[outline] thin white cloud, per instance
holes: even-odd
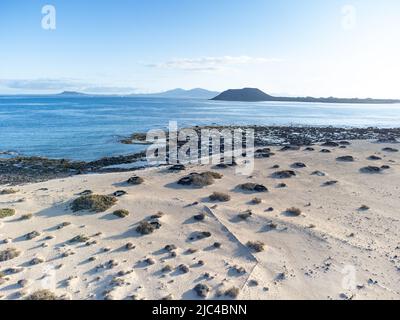
[[[131,87],[102,85],[92,84],[77,80],[73,79],[0,79],[0,87],[21,91],[38,92],[61,91],[65,91],[69,90],[78,91],[86,93],[102,93],[107,94],[130,93],[137,89]]]
[[[260,64],[280,62],[282,61],[281,59],[271,58],[258,58],[246,56],[224,56],[220,57],[212,57],[190,58],[175,59],[167,61],[162,63],[152,64],[147,64],[148,67],[156,68],[169,69],[183,70],[192,71],[216,71],[241,65]]]
[[[72,80],[46,79],[4,79],[0,81],[0,86],[2,86],[11,89],[16,89],[36,91],[49,90],[57,90],[74,89],[79,87],[82,85]]]

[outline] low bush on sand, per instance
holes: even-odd
[[[128,214],[130,214],[128,210],[120,209],[122,210],[117,210],[113,212],[113,216],[114,215],[120,218],[124,218],[128,216],[130,215]]]
[[[178,184],[188,186],[203,187],[211,185],[215,182],[215,179],[222,179],[223,175],[220,174],[215,172],[209,172],[211,171],[198,174],[200,173],[193,173],[189,175],[184,177],[178,181]]]
[[[238,288],[234,287],[231,288],[225,291],[224,295],[233,299],[236,299],[238,297],[240,290]]]
[[[90,237],[89,237],[85,235],[80,235],[76,236],[69,241],[73,243],[77,242],[80,243],[86,242],[90,240]]]
[[[205,284],[197,284],[194,288],[195,293],[200,297],[202,298],[206,298],[208,295],[210,291],[210,288]]]
[[[148,235],[154,232],[157,228],[157,226],[156,225],[151,223],[147,221],[144,221],[140,222],[136,229],[136,231],[142,235]]]
[[[268,192],[268,190],[264,185],[252,183],[246,183],[238,186],[238,188],[245,191],[254,192]]]
[[[246,220],[253,216],[253,214],[251,210],[248,210],[242,213],[238,214],[238,218],[243,219],[241,220]]]
[[[116,197],[112,196],[100,195],[85,195],[87,196],[82,196],[76,199],[72,203],[71,208],[74,212],[86,210],[85,211],[97,212],[95,213],[103,212],[107,210],[113,206],[117,201]]]
[[[374,161],[378,161],[383,159],[382,158],[378,156],[374,155],[370,155],[372,156],[368,157],[368,160]]]
[[[54,293],[49,290],[45,289],[44,290],[40,290],[36,291],[27,297],[27,300],[57,300],[58,298]]]
[[[0,219],[13,216],[15,215],[15,211],[14,209],[4,208],[5,209],[0,209]]]
[[[25,235],[26,240],[31,240],[36,238],[40,236],[41,234],[37,231],[33,231]]]
[[[23,220],[29,220],[33,218],[33,214],[25,214],[23,215],[22,215],[20,219]]]
[[[15,248],[9,248],[2,251],[0,251],[0,262],[2,262],[6,261],[11,260],[19,256],[20,255],[20,251]]]
[[[227,194],[220,192],[215,192],[208,198],[212,201],[214,201],[227,202],[231,200],[231,196]]]
[[[377,174],[378,174],[382,172],[382,168],[374,166],[368,166],[366,167],[360,169],[360,170],[362,173]]]
[[[129,178],[127,181],[128,184],[133,185],[139,185],[143,183],[144,183],[144,179],[140,177],[136,176],[132,176],[134,177]]]
[[[0,195],[7,195],[14,194],[18,192],[19,191],[11,188],[7,188],[9,189],[4,189],[0,191]]]
[[[291,165],[293,166],[291,167],[300,169],[302,168],[306,168],[307,167],[304,163],[300,162],[297,162]]]
[[[355,160],[353,156],[340,156],[342,157],[338,157],[336,160],[340,162],[354,162]]]
[[[264,251],[265,244],[259,241],[254,241],[256,242],[249,241],[247,244],[248,247],[252,250],[258,253]]]
[[[293,207],[292,208],[288,208],[285,212],[287,215],[292,216],[300,216],[302,212],[300,209]]]
[[[284,171],[279,171],[274,173],[273,176],[274,178],[281,179],[288,179],[293,177],[297,175],[296,174],[294,171],[290,170],[282,170]]]
[[[259,198],[256,197],[252,199],[251,202],[253,205],[257,205],[262,203],[262,200],[263,199]]]

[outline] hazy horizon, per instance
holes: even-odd
[[[42,93],[35,92],[29,93],[0,93],[0,96],[61,96],[64,94],[80,94],[83,96],[112,97],[110,96],[121,97],[132,97],[153,96],[162,98],[162,94],[169,93],[173,94],[174,91],[178,90],[182,90],[185,92],[189,92],[195,90],[204,90],[215,94],[216,96],[224,92],[232,89],[237,90],[246,89],[250,87],[240,88],[229,88],[223,91],[216,91],[198,87],[199,88],[191,88],[187,89],[181,88],[174,88],[168,89],[164,91],[152,92],[111,93],[103,92],[104,93],[99,92],[95,93],[82,91],[68,90],[60,90],[52,92]],[[308,96],[310,95],[299,96],[288,94],[281,95],[263,91],[265,93],[273,97],[290,98],[309,98],[324,99],[328,98],[349,99],[355,99],[366,100],[370,99],[375,100],[385,100],[385,98],[365,97],[360,98],[355,96],[353,97],[324,96],[319,97],[317,96]],[[391,98],[388,100],[400,100],[400,98]],[[179,93],[178,95],[174,98],[179,98]]]
[[[143,1],[97,1],[96,5],[86,2],[56,0],[48,2],[39,1],[5,0],[0,3],[0,40],[4,47],[0,54],[0,94],[52,94],[64,91],[76,91],[94,94],[113,94],[156,93],[178,88],[188,89],[199,88],[220,92],[229,89],[249,87],[258,88],[271,95],[355,98],[398,99],[397,76],[400,71],[399,57],[400,3],[394,0],[333,1],[307,0],[301,2],[256,0],[250,4],[245,0],[198,1],[172,0],[167,2],[159,0]],[[50,12],[41,10],[48,3],[56,9],[54,28],[46,29],[42,24]]]

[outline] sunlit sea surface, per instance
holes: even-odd
[[[119,144],[119,139],[134,132],[144,132],[151,129],[167,128],[169,121],[177,121],[179,127],[216,124],[223,125],[298,125],[321,126],[354,127],[400,127],[400,104],[381,105],[268,102],[251,103],[243,102],[222,102],[203,100],[121,97],[10,96],[0,96],[0,153],[6,151],[25,156],[43,156],[53,158],[62,158],[78,160],[94,160],[102,157],[126,154],[142,150],[143,146]]]

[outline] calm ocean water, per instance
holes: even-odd
[[[179,127],[213,124],[299,125],[358,127],[400,127],[400,105],[348,105],[293,103],[259,103],[219,102],[199,100],[117,97],[64,97],[0,96],[0,151],[13,151],[21,155],[33,155],[80,160],[93,160],[101,157],[132,153],[141,150],[143,146],[121,145],[118,141],[119,137],[156,128],[165,128],[170,120],[178,121]]]

